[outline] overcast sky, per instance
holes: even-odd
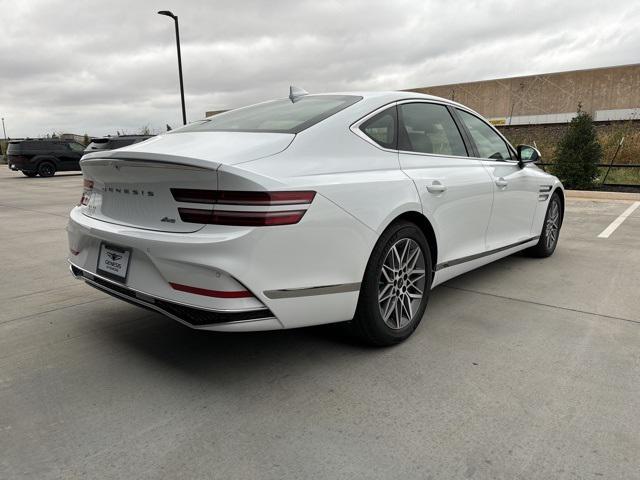
[[[313,92],[357,90],[391,90],[475,80],[640,62],[640,1],[538,0],[515,1],[389,0],[341,1],[237,1],[0,0],[0,109],[10,137],[37,136],[57,131],[94,135],[115,134],[116,130],[136,133],[145,126],[159,132],[167,123],[175,127],[181,122],[173,21],[154,13],[166,8],[179,15],[188,121],[200,119],[207,110],[227,109],[286,95],[291,83]]]

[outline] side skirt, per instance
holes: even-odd
[[[523,242],[519,242],[503,247],[486,252],[480,255],[475,255],[443,263],[436,266],[432,288],[453,278],[508,256],[535,245],[538,241],[540,237],[533,237]]]
[[[517,247],[526,244],[530,242],[539,240],[540,236],[536,236],[528,239],[495,249],[489,251],[460,258],[441,263],[435,266],[435,271],[461,264],[475,260]]]

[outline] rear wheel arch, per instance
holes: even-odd
[[[372,251],[362,281],[356,309],[351,325],[353,332],[366,343],[375,346],[389,346],[399,343],[410,336],[422,320],[427,304],[434,270],[431,261],[432,255],[428,240],[417,222],[423,223],[409,211],[398,216],[384,229]],[[391,253],[400,244],[404,246]],[[417,283],[422,277],[423,285]],[[392,256],[391,266],[387,261]],[[414,252],[421,252],[426,255],[420,255]],[[395,322],[390,316],[395,315]]]
[[[56,157],[48,155],[38,155],[33,158],[33,162],[35,163],[37,169],[40,164],[44,162],[48,162],[53,164],[56,168],[56,170],[59,170],[59,161]]]
[[[435,270],[437,264],[438,254],[438,249],[436,235],[431,223],[422,213],[415,211],[407,211],[396,217],[389,225],[402,220],[410,222],[418,226],[425,236],[430,250],[432,268]]]

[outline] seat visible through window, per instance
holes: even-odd
[[[423,153],[456,156],[467,156],[467,152],[461,135],[450,113],[444,105],[420,102],[399,105],[400,121],[400,127],[399,150]]]

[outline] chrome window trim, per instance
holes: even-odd
[[[369,119],[379,113],[389,108],[389,107],[397,105],[398,101],[394,101],[381,106],[352,123],[349,128],[351,132],[365,141],[370,144],[381,150],[392,153],[398,152],[398,149],[390,149],[382,146],[376,142],[371,138],[364,133],[360,128],[361,125]]]
[[[433,99],[403,99],[388,103],[374,110],[350,125],[350,130],[356,135],[370,144],[381,150],[391,153],[405,154],[429,157],[451,158],[475,160],[488,160],[483,158],[466,155],[466,156],[449,155],[433,153],[428,153],[385,148],[381,146],[360,129],[360,126],[370,118],[392,106],[397,106],[408,103],[424,103],[440,105],[445,107],[450,106],[455,108],[459,108],[459,104],[445,101],[441,101]],[[461,136],[464,143],[464,137]],[[465,143],[465,148],[468,146]]]

